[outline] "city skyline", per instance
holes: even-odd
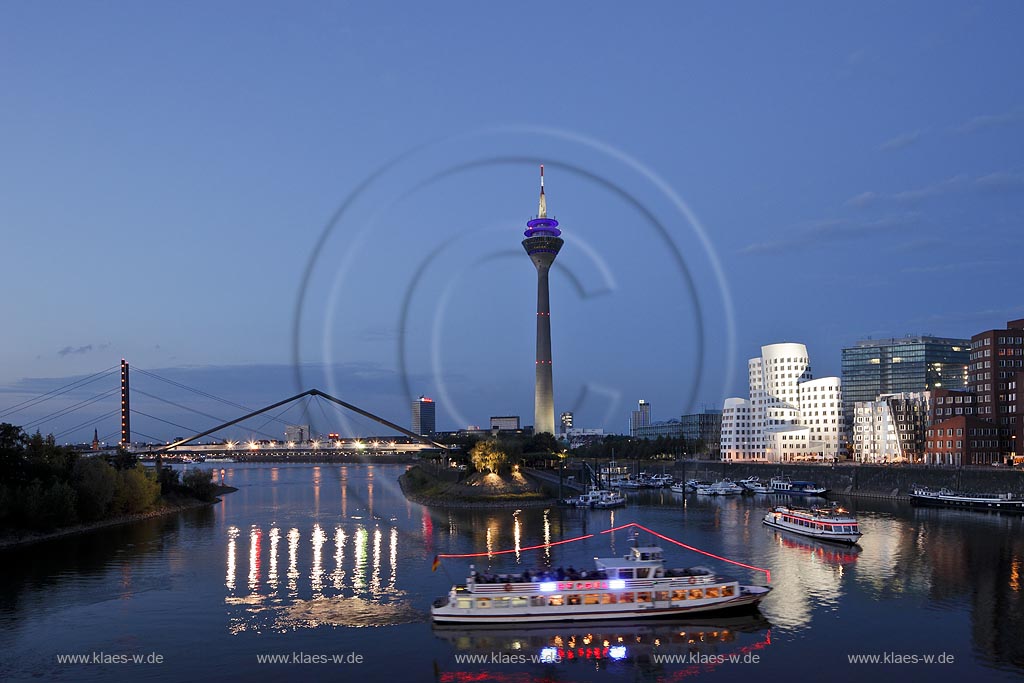
[[[558,170],[558,215],[573,226],[550,281],[557,294],[555,413],[573,412],[576,425],[620,432],[631,402],[643,395],[664,415],[678,415],[744,392],[743,362],[763,344],[799,339],[816,360],[815,375],[840,375],[840,349],[860,339],[920,334],[964,338],[1024,316],[1013,267],[1024,197],[1024,94],[1004,77],[1024,64],[1014,33],[1024,10],[1009,2],[979,8],[910,3],[896,8],[769,8],[747,4],[739,26],[727,8],[662,6],[624,17],[600,9],[583,32],[575,7],[545,7],[546,25],[566,38],[567,58],[546,63],[543,82],[558,89],[559,108],[523,108],[538,83],[536,60],[497,58],[517,53],[530,13],[490,9],[458,16],[417,8],[395,18],[374,7],[317,9],[316,16],[296,17],[274,51],[265,45],[281,17],[269,6],[256,6],[241,19],[225,9],[137,12],[116,3],[93,11],[68,6],[58,18],[34,6],[3,9],[4,72],[11,104],[0,113],[5,151],[0,209],[14,255],[2,279],[12,297],[8,337],[0,352],[0,409],[120,360],[251,406],[316,385],[404,424],[410,400],[421,393],[439,398],[438,428],[483,424],[491,414],[531,415],[532,303],[520,294],[530,280],[514,241],[535,197],[534,163]],[[396,159],[412,159],[353,205],[360,209],[320,243],[331,217],[362,183]],[[642,210],[654,214],[684,256],[688,281]],[[605,48],[625,28],[645,38],[613,59]],[[470,28],[481,19],[499,19],[505,30],[484,39]],[[686,227],[666,187],[698,218],[703,232]],[[878,305],[913,287],[929,293],[892,306]],[[361,32],[387,36],[377,44],[347,39]],[[294,323],[301,297],[304,308],[298,336]]]

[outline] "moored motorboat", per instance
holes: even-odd
[[[776,477],[771,479],[770,487],[773,493],[782,493],[794,495],[802,495],[817,496],[826,493],[827,489],[809,481],[794,481],[787,477]]]
[[[859,524],[856,519],[844,509],[836,506],[828,508],[800,508],[782,505],[774,507],[762,518],[765,525],[822,540],[848,544],[856,544],[863,534],[859,531]]]
[[[724,479],[709,485],[698,485],[696,492],[702,495],[711,495],[715,496],[724,495],[741,495],[744,489],[733,482],[729,479]]]
[[[1011,493],[983,493],[957,492],[944,488],[937,491],[924,487],[913,487],[911,494],[911,501],[916,504],[937,506],[1020,512],[1024,512],[1024,499]]]

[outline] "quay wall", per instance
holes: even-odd
[[[787,476],[794,480],[812,481],[829,489],[833,493],[855,496],[906,499],[915,485],[936,489],[945,488],[962,491],[1001,493],[1008,492],[1024,495],[1024,473],[1010,468],[953,468],[917,466],[829,465],[813,465],[734,463],[707,461],[686,461],[677,463],[669,470],[677,480],[698,479],[716,480],[726,477],[737,480],[756,475],[765,482],[776,476]]]

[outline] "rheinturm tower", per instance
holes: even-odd
[[[536,268],[538,277],[537,298],[537,312],[534,433],[555,433],[552,368],[549,286],[549,271],[564,242],[561,238],[557,220],[547,217],[543,164],[540,168],[540,189],[538,215],[527,223],[527,228],[524,232],[525,238],[522,243]]]

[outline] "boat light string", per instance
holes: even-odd
[[[697,553],[744,568],[762,572],[766,575],[766,579],[769,584],[771,580],[770,570],[736,561],[693,547],[659,533],[637,523],[632,522],[599,532],[605,534],[629,528],[637,528],[647,532],[661,539]],[[585,540],[594,536],[594,534],[588,534],[579,537],[525,547],[486,552],[456,554],[442,553],[436,555],[433,562],[433,567],[435,571],[441,559],[458,559],[482,557],[534,550]]]
[[[766,575],[767,582],[771,582],[770,570],[743,563],[733,560],[693,547],[654,531],[635,522],[622,525],[601,532],[599,533],[605,534],[624,529],[634,527],[645,531],[659,538],[700,554],[738,566],[749,569],[762,572]]]

